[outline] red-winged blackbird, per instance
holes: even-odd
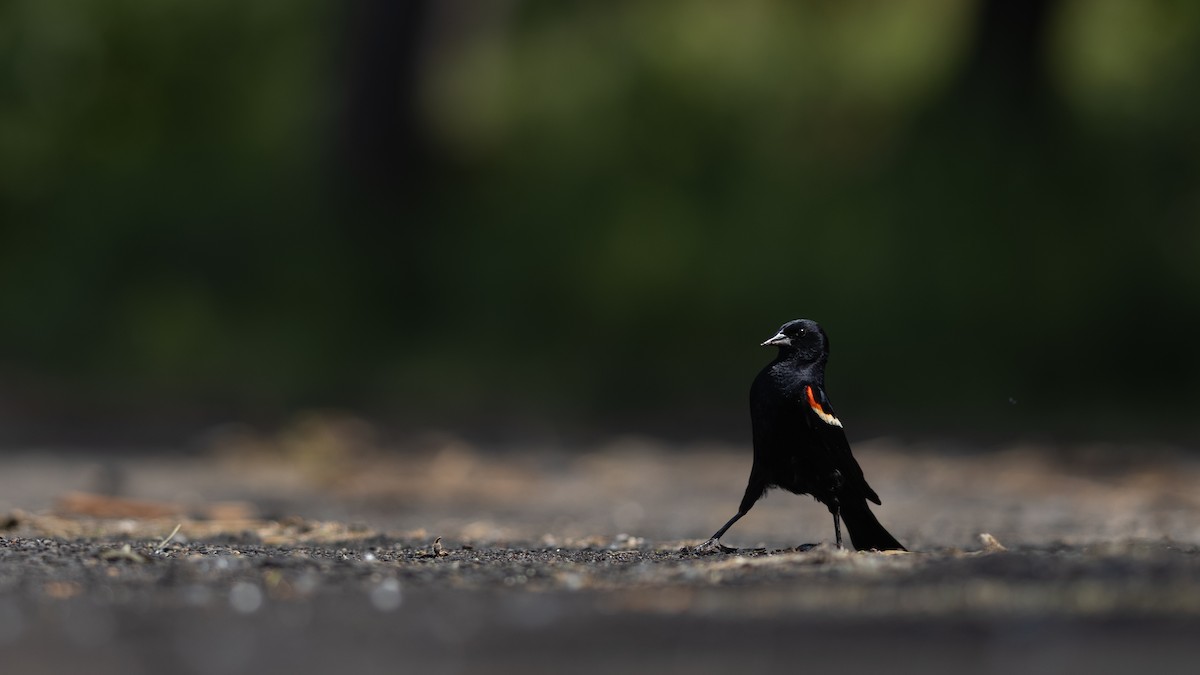
[[[840,521],[845,521],[852,545],[859,550],[907,550],[877,521],[866,500],[881,504],[877,494],[867,483],[859,465],[853,456],[840,421],[836,417],[824,390],[824,371],[829,353],[828,338],[817,323],[806,318],[785,323],[777,333],[761,345],[778,347],[778,356],[755,377],[749,396],[753,438],[753,463],[748,483],[737,513],[698,549],[732,550],[722,546],[718,540],[731,526],[747,513],[768,489],[778,487],[797,494],[808,494],[827,506],[833,516],[837,547],[842,547]]]

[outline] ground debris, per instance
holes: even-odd
[[[983,546],[983,552],[988,553],[994,553],[1007,551],[1008,549],[1000,543],[998,539],[991,534],[986,532],[980,534],[979,537]]]
[[[131,545],[127,543],[116,549],[109,549],[102,551],[99,555],[100,559],[111,562],[120,561],[124,561],[139,564],[149,562],[148,558],[140,553],[132,549]]]
[[[70,516],[85,516],[97,518],[158,518],[183,515],[187,509],[179,504],[134,499],[81,492],[67,492],[57,499],[55,510],[58,514]]]

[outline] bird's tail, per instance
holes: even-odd
[[[865,499],[850,499],[840,507],[840,514],[848,532],[852,544],[856,550],[906,550],[880,523],[870,509]]]

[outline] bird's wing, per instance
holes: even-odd
[[[822,387],[815,385],[805,385],[804,390],[804,398],[802,404],[824,446],[833,456],[834,463],[849,485],[856,487],[863,492],[863,496],[875,503],[880,505],[880,499],[873,489],[867,484],[861,468],[853,456],[841,422],[837,417]]]

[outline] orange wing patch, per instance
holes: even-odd
[[[833,415],[825,411],[821,405],[816,400],[811,386],[805,386],[808,403],[813,411],[817,414],[820,419],[826,423],[833,426],[842,427],[842,423]]]

